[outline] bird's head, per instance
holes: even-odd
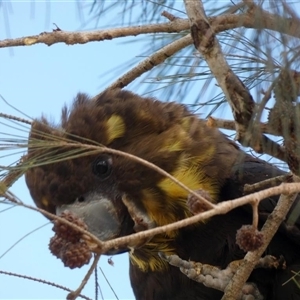
[[[184,218],[190,215],[186,202],[188,192],[152,168],[123,154],[108,149],[118,150],[138,157],[150,162],[169,173],[193,190],[204,189],[210,194],[211,198],[217,201],[220,186],[226,177],[226,166],[232,164],[236,156],[231,153],[237,150],[235,145],[229,142],[217,129],[209,127],[190,112],[185,106],[174,103],[165,103],[149,98],[142,98],[128,91],[115,90],[104,93],[92,101],[87,95],[78,94],[70,109],[64,108],[62,112],[61,123],[56,126],[52,125],[44,118],[33,123],[29,139],[28,159],[33,162],[33,167],[26,172],[26,183],[37,206],[50,212],[58,214],[66,209],[72,211],[84,220],[92,233],[102,240],[107,240],[156,226],[164,225]],[[173,239],[177,232],[170,232],[165,235],[166,239]],[[118,253],[129,249],[118,249]]]

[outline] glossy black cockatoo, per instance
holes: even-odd
[[[35,121],[30,132],[28,158],[34,165],[26,173],[26,181],[33,199],[37,206],[50,212],[59,214],[65,209],[76,212],[86,223],[90,231],[102,240],[125,236],[145,229],[168,224],[192,215],[187,203],[189,193],[170,179],[145,165],[122,155],[80,147],[80,144],[105,147],[129,153],[148,161],[168,172],[192,190],[205,192],[214,203],[236,198],[242,195],[244,184],[250,184],[283,174],[281,170],[261,160],[249,156],[217,129],[209,126],[183,105],[176,103],[164,103],[151,98],[142,98],[128,91],[114,90],[105,92],[93,99],[84,94],[78,94],[70,108],[63,108],[60,125],[53,125],[44,118]],[[221,299],[223,293],[188,278],[177,268],[169,265],[158,253],[176,254],[183,259],[196,261],[224,268],[232,261],[243,258],[245,254],[236,243],[236,232],[243,225],[252,223],[251,205],[235,209],[227,214],[215,216],[207,221],[156,236],[138,245],[110,251],[109,255],[129,251],[131,283],[136,299],[141,300],[214,300]],[[264,253],[285,258],[286,270],[258,268],[252,272],[248,282],[254,282],[265,299],[300,299],[300,290],[293,280],[283,285],[296,272],[300,270],[300,241],[283,224]],[[262,201],[259,208],[259,214],[262,224],[278,202],[276,197]],[[125,197],[142,216],[139,222],[131,215],[125,202]],[[63,146],[66,141],[79,146]],[[298,230],[298,222],[293,225]]]

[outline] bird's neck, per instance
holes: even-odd
[[[138,267],[141,271],[145,272],[150,271],[162,271],[168,269],[168,263],[161,258],[157,253],[162,252],[168,255],[176,253],[176,250],[174,246],[174,240],[165,235],[156,235],[151,241],[144,245],[140,248],[131,250],[129,256],[130,254],[130,260],[133,265]]]
[[[169,264],[159,256],[160,251],[166,255],[176,254],[188,260],[188,253],[194,245],[194,241],[192,238],[183,244],[182,241],[193,236],[197,232],[200,230],[202,232],[202,228],[206,224],[202,222],[178,230],[174,235],[164,234],[155,236],[146,244],[139,248],[133,249],[129,252],[131,262],[133,266],[137,267],[143,272],[150,272],[148,271],[157,272],[155,271],[161,272],[166,270],[169,268]],[[190,246],[190,242],[192,243]]]

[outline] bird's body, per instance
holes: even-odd
[[[210,127],[191,113],[182,105],[174,103],[164,103],[148,98],[142,98],[127,91],[109,91],[92,101],[85,95],[79,94],[70,111],[64,108],[60,127],[50,126],[45,119],[34,123],[31,132],[28,159],[42,160],[50,155],[60,157],[60,162],[45,164],[29,169],[26,175],[26,181],[36,205],[51,212],[59,211],[63,207],[72,208],[85,219],[91,231],[100,238],[105,240],[153,227],[168,224],[192,215],[187,205],[188,192],[158,172],[125,156],[110,152],[81,149],[82,156],[66,160],[64,153],[74,154],[74,146],[65,148],[54,148],[46,150],[32,147],[34,141],[69,141],[80,144],[99,145],[133,154],[158,166],[172,175],[193,190],[205,190],[212,202],[225,201],[243,195],[243,184],[258,182],[284,173],[267,163],[247,155],[215,128]],[[178,255],[183,259],[197,261],[225,268],[231,261],[243,258],[245,254],[237,245],[235,240],[236,232],[243,225],[252,223],[251,207],[237,208],[227,214],[214,217],[206,222],[193,225],[179,230],[156,236],[140,245],[133,245],[134,251],[130,250],[130,279],[137,300],[214,300],[221,299],[222,293],[189,279],[176,268],[169,265],[159,257],[158,252]],[[256,283],[264,299],[300,299],[300,289],[292,282],[284,286],[281,285],[293,275],[291,270],[300,271],[300,240],[282,225],[265,253],[278,257],[283,256],[287,264],[287,270],[255,269],[248,281]],[[261,223],[268,216],[276,205],[277,198],[270,198],[261,203],[260,208]],[[132,215],[124,199],[133,205],[138,214],[138,218]],[[130,249],[120,249],[116,252],[124,252]]]

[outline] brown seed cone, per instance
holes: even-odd
[[[263,238],[264,238],[263,234],[251,225],[244,225],[237,231],[236,238],[236,242],[239,247],[246,252],[251,251],[253,251],[259,248],[263,243]]]
[[[64,248],[62,252],[61,260],[63,261],[64,265],[72,269],[81,267],[85,264],[88,264],[92,256],[92,254],[87,244],[86,243],[81,241],[82,242],[72,243],[67,243]]]
[[[49,248],[52,254],[58,258],[61,258],[61,255],[64,248],[66,244],[66,240],[65,240],[60,237],[56,235],[50,239],[49,246]]]
[[[53,221],[54,225],[52,229],[57,235],[58,236],[67,241],[73,243],[79,242],[80,238],[82,237],[82,233],[71,227],[65,224],[64,224],[58,220]],[[67,211],[62,212],[60,216],[61,217],[78,226],[82,228],[83,229],[87,230],[87,226],[82,219],[78,217],[74,214],[72,212],[65,210]]]

